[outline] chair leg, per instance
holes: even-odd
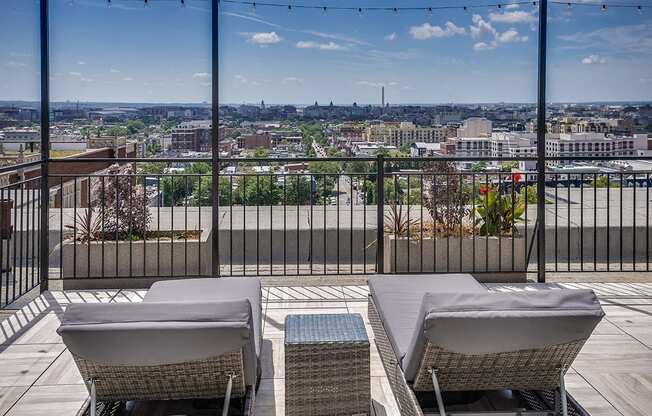
[[[440,416],[446,416],[445,408],[444,405],[440,388],[436,374],[437,370],[433,368],[434,369],[431,369],[432,380],[435,392],[436,399]]]
[[[90,416],[96,416],[97,410],[96,389],[95,380],[96,379],[93,378],[89,379],[90,389],[90,402],[89,406],[90,412]]]
[[[229,379],[228,380],[227,385],[222,412],[222,416],[228,416],[229,409],[232,390],[233,376],[234,375],[229,375]]]
[[[562,416],[568,416],[567,402],[567,398],[565,384],[564,376],[565,374],[565,369],[561,367],[560,372],[560,389],[559,387],[560,393],[560,400]]]

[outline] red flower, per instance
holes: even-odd
[[[483,196],[489,193],[489,187],[483,185],[479,187],[479,194]]]
[[[512,173],[512,182],[517,183],[522,181],[522,174],[520,173]]]

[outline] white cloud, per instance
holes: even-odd
[[[472,22],[477,26],[470,26],[470,32],[471,36],[475,39],[479,38],[486,34],[495,37],[497,33],[496,29],[488,22],[483,19],[480,15],[474,14],[472,17]]]
[[[197,72],[199,73],[195,73],[191,76],[194,78],[202,78],[200,79],[206,78],[210,78],[211,76],[211,74],[206,72]]]
[[[569,43],[569,46],[563,46],[564,49],[573,49],[608,48],[616,50],[620,52],[632,52],[650,54],[652,50],[652,22],[645,22],[647,23],[601,28],[590,32],[580,32],[569,35],[563,35],[558,37],[559,39]]]
[[[587,65],[600,64],[604,64],[607,62],[605,58],[599,55],[593,54],[586,57],[581,60],[581,63]]]
[[[509,29],[504,32],[501,32],[494,28],[490,22],[486,21],[479,15],[476,14],[472,16],[472,21],[475,25],[470,26],[469,31],[472,37],[479,41],[474,44],[473,49],[477,51],[490,50],[495,49],[499,44],[516,43],[523,43],[528,41],[530,37],[520,35],[516,29],[512,28]],[[487,37],[491,39],[486,40]]]
[[[356,81],[356,85],[369,87],[378,88],[385,86],[397,86],[398,82],[393,81],[385,82],[376,82],[364,80]]]
[[[84,65],[87,64],[83,61],[78,61],[78,65]]]
[[[248,34],[248,38],[249,42],[261,45],[266,45],[275,44],[281,42],[282,38],[274,31],[270,32],[262,32],[252,33]]]
[[[70,76],[81,77],[82,73],[73,71],[68,73]]]
[[[284,27],[275,23],[247,15],[229,12],[222,12],[221,15],[229,16],[252,21],[266,25],[270,27],[290,32],[306,34],[330,40],[339,41],[362,46],[372,46],[369,42],[353,37],[342,34],[336,33],[321,32],[312,30],[296,29],[294,28]]]
[[[286,77],[281,81],[285,84],[292,83],[302,84],[304,83],[304,79],[296,77],[290,76],[292,77]]]
[[[248,83],[248,79],[242,75],[238,74],[237,73],[234,77],[236,80],[237,81],[243,84],[247,84]]]
[[[477,51],[488,50],[495,49],[496,45],[495,43],[487,44],[489,43],[483,42],[478,42],[473,45],[473,49]]]
[[[517,10],[517,11],[506,12],[502,13],[489,13],[489,21],[497,23],[507,23],[511,24],[520,23],[527,23],[532,24],[537,21],[537,17],[532,13],[524,11]]]
[[[128,82],[131,81],[133,81],[133,78],[129,77],[126,77],[121,80]]]
[[[443,28],[440,26],[434,26],[427,22],[419,26],[414,26],[410,28],[409,33],[414,39],[423,40],[429,39],[434,37],[435,38],[451,37],[457,35],[462,35],[466,34],[466,30],[462,27],[458,27],[452,21],[447,21]]]
[[[397,39],[397,34],[394,32],[391,33],[384,36],[384,40],[389,41],[393,41]]]
[[[302,49],[315,49],[331,51],[341,51],[349,49],[344,46],[331,41],[327,43],[320,43],[312,41],[300,41],[296,43],[296,47]]]
[[[113,68],[110,68],[110,71],[108,72],[113,73],[120,73],[121,71],[117,69]]]
[[[15,61],[9,61],[4,65],[10,68],[15,68],[24,67],[28,66],[24,63]]]
[[[527,42],[530,38],[527,36],[520,36],[518,32],[514,29],[510,29],[502,33],[497,34],[496,39],[497,43],[506,43],[523,42]]]

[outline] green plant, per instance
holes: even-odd
[[[514,235],[516,231],[515,223],[521,220],[525,210],[525,200],[515,194],[511,195],[502,195],[496,188],[480,187],[480,196],[476,203],[476,214],[475,225],[480,227],[479,229],[480,235],[487,236]]]
[[[87,242],[99,239],[101,232],[101,227],[102,225],[100,217],[95,215],[94,207],[92,206],[76,214],[74,224],[67,224],[65,227],[74,231],[76,240],[82,242]]]
[[[455,163],[451,162],[438,162],[430,163],[432,164],[424,170],[431,176],[427,176],[424,185],[423,204],[429,211],[434,222],[435,228],[443,229],[448,234],[452,235],[458,231],[463,224],[464,218],[469,214],[470,210],[468,205],[471,201],[471,196],[468,188],[464,185]]]
[[[409,231],[420,226],[420,220],[416,218],[409,218],[407,209],[403,212],[403,205],[391,204],[389,212],[384,215],[384,229],[385,233],[399,237],[406,237],[409,235]]]

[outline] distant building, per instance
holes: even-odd
[[[441,147],[442,143],[424,143],[419,142],[413,143],[410,147],[410,153],[411,157],[424,157],[443,156]]]
[[[241,134],[237,139],[238,147],[241,149],[254,149],[262,147],[270,150],[272,142],[271,135],[266,132],[258,132],[254,134]]]
[[[203,120],[199,121],[190,121],[181,123],[172,131],[171,146],[171,150],[178,152],[190,151],[199,152],[207,152],[211,151],[211,136],[212,122],[209,120]]]
[[[603,133],[564,133],[557,135],[547,135],[546,140],[546,156],[551,157],[559,156],[566,157],[580,156],[587,157],[622,156],[633,156],[642,154],[646,152],[648,147],[648,140],[646,134],[636,134],[631,136],[606,135]]]
[[[393,146],[397,148],[417,142],[428,143],[434,143],[441,142],[446,140],[448,131],[446,127],[439,126],[433,127],[421,127],[409,122],[399,122],[401,123],[385,122],[387,123],[373,124],[367,127],[365,134],[366,141],[371,142],[379,142],[389,146]]]
[[[356,156],[360,157],[364,157],[375,156],[380,150],[391,151],[397,151],[398,149],[396,146],[380,144],[364,142],[356,142],[352,148],[352,153]]]
[[[492,122],[484,118],[472,117],[473,118],[466,119],[463,123],[457,130],[457,138],[463,138],[490,137],[492,132]]]

